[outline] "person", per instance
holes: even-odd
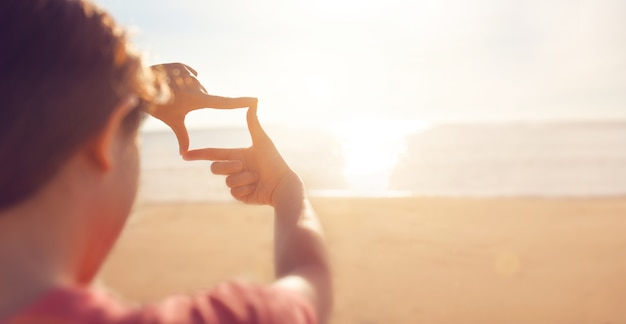
[[[194,97],[195,104],[201,104],[203,95],[209,105],[213,100],[195,78],[195,71],[182,64],[173,65],[188,83],[174,84],[160,68],[147,68],[128,42],[126,35],[109,14],[86,0],[3,0],[0,4],[0,70],[2,74],[0,86],[0,314],[0,323],[312,323],[327,321],[332,303],[331,272],[321,227],[307,198],[303,182],[285,162],[261,126],[256,114],[256,100],[248,99],[247,120],[253,144],[249,149],[180,149],[184,160],[212,160],[211,170],[224,176],[234,198],[249,204],[265,204],[274,207],[276,281],[267,285],[236,281],[226,281],[197,294],[172,296],[160,301],[137,307],[127,306],[90,286],[124,226],[132,207],[138,185],[139,159],[137,138],[139,125],[145,112],[166,108],[186,110],[191,101],[182,99]]]

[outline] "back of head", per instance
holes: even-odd
[[[107,13],[85,0],[3,0],[0,4],[0,72],[0,211],[26,199],[51,180],[64,163],[78,148],[101,130],[116,105],[126,96],[132,93],[147,101],[158,94],[161,88],[160,83],[129,46],[124,32]],[[141,113],[138,108],[123,121],[130,133],[137,128]]]

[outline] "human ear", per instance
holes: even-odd
[[[122,124],[124,119],[132,109],[138,105],[139,101],[137,97],[133,96],[127,98],[117,105],[112,112],[103,128],[88,144],[86,149],[89,159],[93,163],[95,167],[104,172],[109,170],[113,167],[115,153],[114,151],[116,138],[122,130]]]

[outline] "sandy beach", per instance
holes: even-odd
[[[336,300],[332,324],[433,323],[626,323],[626,198],[604,199],[464,199],[442,198],[315,198],[313,204],[325,227],[335,271]],[[145,204],[137,207],[125,231],[102,272],[102,281],[130,302],[151,302],[169,294],[198,291],[224,279],[243,277],[262,282],[272,281],[272,211],[269,207],[243,205],[236,203],[201,204]]]

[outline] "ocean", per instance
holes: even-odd
[[[455,123],[429,124],[407,121],[370,122],[341,123],[324,128],[268,127],[267,131],[289,164],[304,180],[311,196],[389,197],[406,196],[478,197],[603,197],[626,196],[626,121],[525,123]],[[139,195],[139,202],[177,202],[230,201],[229,191],[224,182],[224,177],[211,174],[209,161],[183,161],[178,154],[176,138],[170,131],[144,131],[141,136],[142,172]],[[192,148],[207,147],[246,147],[252,143],[245,128],[191,129],[190,134]]]

